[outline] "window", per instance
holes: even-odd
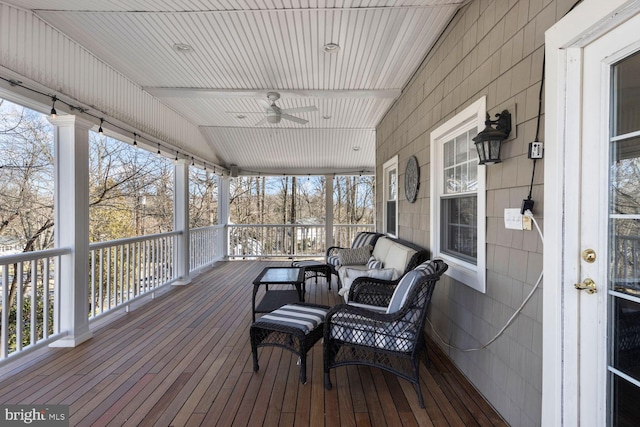
[[[483,166],[478,166],[477,153],[472,139],[484,126],[484,119],[486,112],[486,99],[484,96],[431,133],[431,230],[433,255],[445,259],[450,267],[447,274],[459,281],[483,293],[486,289],[486,255],[485,238],[486,234],[485,219],[486,194],[485,189],[485,171]]]
[[[384,232],[393,237],[397,237],[398,234],[397,213],[398,173],[398,155],[383,164],[384,216]]]

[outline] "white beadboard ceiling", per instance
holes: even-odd
[[[375,129],[464,0],[216,0],[1,0],[33,13],[74,40],[200,128],[213,153],[225,166],[236,165],[244,172],[301,174],[356,173],[375,170]],[[256,125],[266,114],[261,102],[269,91],[280,92],[281,98],[275,103],[282,109],[316,106],[318,111],[291,114],[309,121],[304,125],[283,119],[279,124]],[[336,43],[341,47],[337,53],[326,54],[321,47],[328,43]],[[172,48],[177,43],[190,45],[193,50],[185,54]]]

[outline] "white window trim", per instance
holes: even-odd
[[[440,233],[441,198],[443,186],[443,144],[454,137],[475,127],[480,131],[484,128],[484,124],[486,112],[486,97],[482,97],[442,125],[431,132],[431,220],[430,224],[431,236],[431,249],[433,256],[444,259],[450,267],[446,274],[458,281],[465,284],[482,293],[486,293],[486,174],[485,167],[479,166],[477,173],[478,184],[477,197],[478,220],[477,227],[477,264],[469,263],[441,252],[440,245]]]
[[[383,211],[383,232],[387,235],[394,237],[398,237],[398,226],[399,222],[398,213],[398,206],[399,202],[398,187],[399,176],[398,171],[398,155],[396,155],[383,164],[383,204],[384,202]],[[387,232],[387,196],[388,184],[387,180],[388,172],[394,169],[396,170],[396,193],[395,216],[396,220],[394,233]]]

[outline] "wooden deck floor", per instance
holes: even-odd
[[[379,370],[362,367],[345,367],[332,370],[333,391],[325,391],[323,385],[321,344],[317,344],[308,355],[308,384],[300,385],[297,359],[289,352],[268,347],[259,350],[260,372],[253,373],[249,340],[251,282],[266,265],[283,265],[277,262],[238,261],[222,263],[201,275],[190,286],[170,288],[151,303],[141,305],[128,313],[118,313],[96,325],[93,338],[74,349],[46,348],[32,354],[19,364],[15,363],[0,368],[0,404],[70,404],[70,424],[82,426],[128,426],[143,425],[172,426],[260,426],[377,426],[392,425],[423,426],[471,426],[507,425],[502,420],[434,345],[430,345],[431,368],[422,367],[421,377],[426,409],[420,409],[413,386]],[[336,300],[336,290],[329,291],[321,279],[319,285],[307,284],[307,301],[333,305]]]

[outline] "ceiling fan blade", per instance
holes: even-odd
[[[281,110],[283,114],[284,113],[293,113],[310,112],[317,111],[317,107],[315,106],[309,106],[305,107],[301,107]]]
[[[267,121],[267,117],[265,117],[262,119],[253,126],[260,126],[266,123]]]
[[[303,124],[307,124],[308,122],[308,120],[302,119],[288,114],[282,113],[281,116],[281,118],[292,121],[298,123]]]

